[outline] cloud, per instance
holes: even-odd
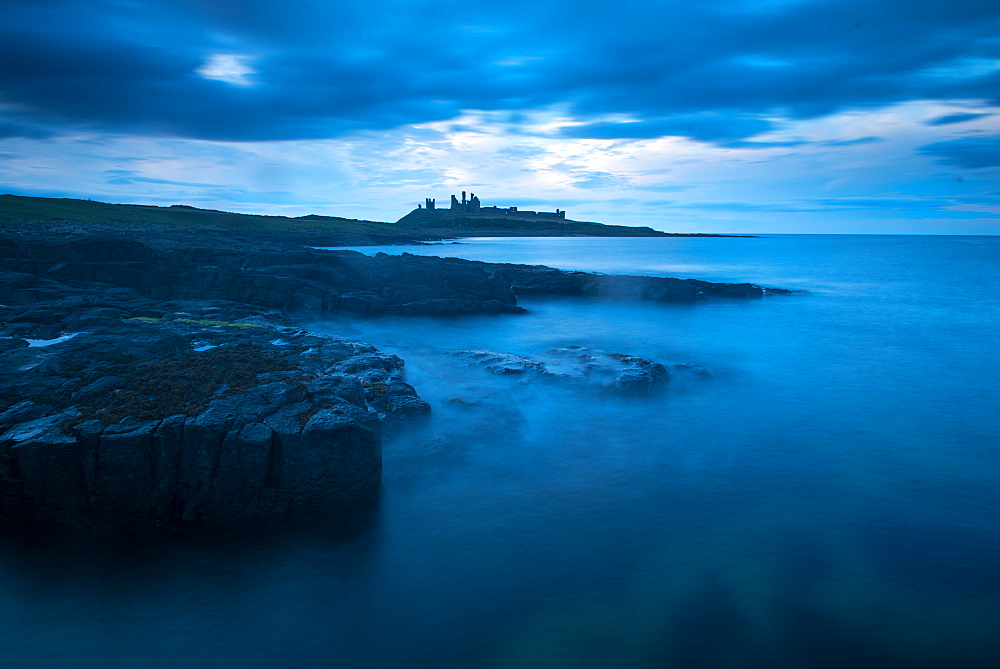
[[[1000,134],[990,136],[978,136],[934,143],[921,147],[919,152],[924,155],[932,156],[940,163],[968,169],[978,169],[994,167],[1000,167]]]
[[[613,174],[605,172],[594,171],[581,174],[572,182],[575,187],[587,189],[608,188],[624,185],[627,181]]]
[[[42,139],[50,137],[55,134],[52,130],[32,124],[4,121],[0,120],[0,139],[11,137],[23,137],[37,139]]]
[[[684,136],[705,141],[740,139],[773,130],[775,124],[770,120],[738,114],[728,114],[717,112],[702,113],[679,115],[667,118],[637,121],[617,122],[604,121],[565,127],[561,132],[562,136],[574,138],[609,139],[641,139],[668,136]]]
[[[820,143],[824,146],[837,147],[844,147],[867,144],[883,141],[883,138],[875,136],[867,136],[849,140],[835,140],[827,141]]]
[[[982,113],[958,113],[941,116],[927,121],[927,124],[935,126],[956,124],[990,116],[992,114]]]
[[[665,193],[674,192],[679,192],[691,189],[691,186],[665,182],[660,182],[651,184],[633,186],[637,189],[652,192],[661,192]]]
[[[358,185],[378,185],[383,186],[416,185],[434,184],[444,181],[445,176],[441,170],[429,168],[411,169],[391,169],[381,168],[377,173],[363,177],[358,181]]]
[[[676,205],[682,208],[710,211],[737,212],[802,212],[811,211],[813,207],[804,207],[797,204],[784,202],[762,203],[735,201],[710,201],[706,202],[688,202]]]
[[[505,3],[404,0],[281,1],[161,0],[133,4],[100,0],[40,0],[8,3],[0,33],[0,86],[6,102],[18,105],[49,130],[80,127],[110,132],[240,141],[323,138],[454,118],[463,110],[529,110],[560,104],[581,124],[565,131],[567,137],[644,138],[677,134],[708,142],[738,141],[766,132],[780,119],[801,119],[915,99],[1000,101],[1000,70],[993,66],[1000,55],[1000,6],[978,0],[813,0],[757,6],[747,2],[655,3],[639,0],[511,0]],[[610,123],[613,115],[632,117],[639,123]]]
[[[771,148],[794,147],[811,143],[806,140],[787,140],[765,141],[752,141],[738,140],[723,143],[722,146],[726,148],[747,149],[764,149]]]
[[[729,201],[674,203],[675,207],[708,211],[741,212],[801,213],[862,212],[870,212],[876,215],[914,217],[933,215],[942,218],[995,217],[996,215],[981,211],[965,211],[970,207],[987,204],[981,197],[971,196],[967,198],[955,197],[939,200],[916,197],[886,197],[796,198],[781,202],[759,202]]]
[[[520,161],[546,154],[546,150],[542,147],[522,144],[522,145],[509,146],[497,151],[497,155],[506,160],[513,160]]]
[[[807,200],[818,208],[832,207],[841,208],[854,208],[880,210],[899,209],[910,211],[915,210],[938,209],[942,206],[942,202],[924,198],[912,197],[908,198],[894,197],[845,197],[841,198],[819,198]]]
[[[195,72],[206,79],[220,81],[238,86],[250,86],[255,83],[249,77],[258,71],[249,66],[251,57],[243,55],[218,53],[211,55]]]
[[[138,183],[146,183],[153,184],[182,186],[192,188],[220,188],[218,184],[186,182],[140,176],[137,172],[129,170],[107,170],[105,173],[110,177],[103,182],[110,185],[132,185]]]
[[[47,139],[56,135],[55,131],[38,123],[22,110],[11,108],[0,104],[0,139],[17,137],[35,139]]]

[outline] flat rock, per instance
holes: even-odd
[[[160,317],[95,318],[95,328],[49,346],[0,349],[0,396],[19,397],[0,417],[0,520],[30,524],[51,523],[84,527],[234,523],[355,504],[377,495],[381,473],[382,435],[428,415],[430,408],[404,380],[404,361],[362,342],[310,333],[276,323],[263,314],[232,322],[209,318],[193,303],[183,313],[167,311]],[[26,354],[27,368],[14,371],[5,362]]]

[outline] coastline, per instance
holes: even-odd
[[[26,527],[52,524],[96,530],[126,524],[169,527],[232,523],[357,506],[378,498],[382,436],[427,419],[432,409],[405,380],[404,362],[367,344],[335,336],[317,336],[290,326],[290,316],[316,318],[325,313],[446,317],[468,314],[524,314],[517,297],[544,295],[669,302],[760,298],[773,291],[754,285],[562,271],[548,267],[430,257],[316,250],[306,245],[330,242],[327,232],[272,233],[67,222],[5,224],[0,232],[0,313],[3,366],[0,388],[7,410],[0,415],[0,520]],[[606,383],[617,392],[651,392],[670,372],[656,362],[623,355],[604,359]],[[538,370],[538,363],[486,356],[484,364],[503,374]],[[206,378],[205,385],[182,390],[186,377]],[[199,402],[176,402],[177,391],[200,396]],[[259,462],[253,472],[225,463],[249,461]],[[240,350],[249,367],[225,355]],[[327,471],[330,475],[310,480],[305,471]],[[352,444],[331,454],[326,444]]]

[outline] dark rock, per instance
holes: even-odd
[[[659,366],[662,372],[655,370],[636,368],[627,368],[619,370],[615,376],[613,387],[617,392],[625,394],[641,394],[648,393],[665,383],[668,377],[665,367]]]
[[[30,523],[48,522],[97,527],[124,524],[230,523],[336,507],[370,498],[377,492],[380,478],[382,434],[428,414],[429,408],[402,379],[403,360],[366,344],[271,326],[236,328],[174,317],[161,321],[123,321],[35,351],[41,362],[17,375],[0,375],[0,389],[23,398],[0,415],[0,518]],[[216,342],[200,352],[206,339]],[[380,386],[362,383],[372,377]]]
[[[512,282],[512,287],[516,295],[556,295],[581,296],[620,300],[643,300],[663,302],[687,302],[698,301],[714,297],[747,299],[761,297],[766,293],[763,288],[754,284],[744,283],[735,284],[717,283],[688,279],[594,274],[581,272],[562,271],[539,266],[501,265]]]
[[[54,407],[47,405],[39,404],[29,400],[25,400],[15,404],[2,413],[0,413],[0,434],[10,429],[19,424],[26,423],[53,413]]]
[[[517,295],[567,295],[663,301],[693,301],[711,297],[758,298],[766,291],[754,284],[724,284],[668,278],[598,275],[533,266],[487,263],[407,254],[366,256],[356,252],[315,250],[289,244],[232,238],[212,240],[210,235],[193,248],[190,237],[178,242],[163,231],[140,241],[120,237],[104,238],[82,235],[67,241],[63,236],[28,235],[23,232],[0,240],[0,269],[5,270],[0,299],[6,303],[36,303],[47,299],[60,302],[51,308],[29,309],[17,315],[16,319],[38,323],[71,325],[109,321],[122,300],[224,300],[275,310],[342,311],[365,315],[393,313],[407,315],[504,314],[524,313],[515,300]],[[111,304],[101,296],[113,285],[119,303]],[[769,288],[770,293],[787,292]]]
[[[471,351],[455,351],[454,354],[469,359],[493,374],[500,375],[519,375],[529,373],[548,375],[549,373],[544,364],[519,355],[481,350],[473,350]]]
[[[29,344],[26,340],[18,338],[0,338],[0,353],[21,348],[27,348]]]
[[[70,514],[84,503],[82,480],[84,448],[77,440],[62,431],[61,425],[64,420],[75,417],[76,413],[70,411],[40,418],[17,425],[0,436],[0,475],[5,479],[4,494],[10,497],[16,489],[19,504],[16,512],[19,520],[27,516],[45,521],[70,520]]]
[[[584,387],[628,395],[647,394],[660,389],[669,381],[670,373],[665,365],[639,357],[615,353],[609,353],[575,345],[548,351],[538,359],[512,354],[478,350],[451,352],[496,375],[515,375],[523,378],[523,382],[541,380],[572,383]]]
[[[129,419],[108,427],[100,434],[93,485],[90,491],[94,506],[90,509],[80,509],[97,518],[112,518],[127,522],[141,521],[151,517],[155,506],[153,470],[151,466],[154,434],[160,422]]]

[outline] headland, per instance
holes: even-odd
[[[566,211],[546,212],[525,211],[514,207],[482,207],[477,196],[467,199],[464,194],[461,202],[452,196],[453,208],[438,209],[431,198],[393,223],[310,214],[299,217],[244,214],[205,209],[183,205],[161,206],[105,203],[89,200],[0,195],[0,224],[11,226],[33,222],[87,225],[103,228],[110,234],[154,230],[195,234],[221,232],[256,238],[263,243],[277,240],[306,243],[316,246],[347,246],[415,244],[467,237],[500,236],[687,237],[745,237],[749,235],[690,233],[667,233],[644,227],[614,225],[566,219]]]
[[[479,197],[471,192],[468,197],[463,190],[460,199],[452,193],[448,208],[438,208],[435,198],[426,198],[425,202],[397,221],[396,225],[402,228],[443,237],[528,236],[586,236],[609,237],[730,237],[747,235],[734,235],[695,233],[667,233],[643,226],[613,225],[568,219],[566,211],[558,208],[553,212],[520,209],[516,206],[483,206]]]

